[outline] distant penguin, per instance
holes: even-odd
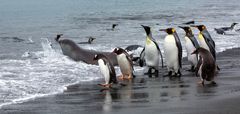
[[[214,77],[216,74],[216,64],[214,58],[211,53],[207,50],[201,47],[197,48],[192,54],[197,54],[199,55],[201,60],[200,61],[202,62],[198,62],[199,69],[198,69],[197,73],[200,77],[201,78],[201,82],[200,82],[204,87],[204,80],[209,81],[213,82],[211,83],[213,84],[217,84],[214,81]]]
[[[218,29],[223,29],[221,30],[226,31],[233,30],[235,26],[236,25],[239,23],[232,23],[230,27],[222,27]]]
[[[143,50],[142,57],[143,57],[145,61],[147,66],[149,67],[148,74],[152,74],[152,69],[156,70],[155,71],[156,78],[158,75],[159,59],[159,55],[161,56],[162,64],[162,68],[163,66],[163,60],[161,51],[158,45],[155,40],[156,39],[153,39],[151,31],[151,28],[147,26],[142,25],[142,26],[145,30],[147,36],[146,37],[146,42],[145,46]],[[139,60],[142,62],[144,60]],[[139,63],[141,64],[143,63]]]
[[[180,70],[182,66],[182,46],[179,38],[175,29],[173,28],[169,28],[167,29],[160,29],[160,31],[164,31],[167,32],[168,35],[165,37],[164,44],[164,52],[167,65],[168,71],[168,75],[171,77],[173,72],[175,76],[179,76],[179,77],[181,76],[181,72]]]
[[[196,38],[195,38],[193,33],[192,32],[191,28],[187,26],[181,27],[183,26],[178,26],[181,28],[185,31],[186,35],[185,33],[185,45],[187,53],[188,60],[191,64],[191,68],[190,71],[194,72],[197,66],[198,60],[197,54],[190,54],[199,47],[200,47]]]
[[[219,28],[214,28],[214,30],[215,30],[217,34],[226,35],[225,31],[223,29]]]
[[[117,80],[115,70],[113,64],[109,61],[107,57],[102,54],[96,54],[93,59],[93,60],[97,60],[98,62],[98,66],[99,64],[100,70],[101,72],[104,77],[105,81],[105,84],[98,84],[101,86],[108,88],[110,88],[112,84],[116,84],[118,83]]]
[[[200,47],[202,47],[206,49],[211,52],[211,53],[216,60],[216,58],[215,43],[213,39],[211,37],[208,31],[207,30],[206,26],[204,25],[192,25],[192,27],[194,27],[198,28],[199,32],[200,31],[198,36],[198,40],[200,45]]]
[[[184,23],[182,23],[187,25],[194,24],[195,24],[195,21],[189,21]]]
[[[121,75],[120,79],[132,79],[133,77],[133,63],[130,56],[124,49],[120,48],[115,48],[113,51],[113,53],[117,54],[117,58],[120,69],[122,73],[122,77]]]
[[[119,25],[117,24],[112,24],[112,31],[114,31],[115,27]]]
[[[89,36],[91,37],[89,37],[87,42],[80,42],[77,44],[92,44],[92,43],[96,38]]]

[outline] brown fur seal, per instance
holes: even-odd
[[[60,44],[63,54],[65,55],[76,61],[82,61],[88,64],[95,64],[96,66],[97,62],[98,61],[94,61],[93,59],[96,54],[102,54],[109,58],[109,59],[112,63],[114,65],[118,65],[116,55],[114,53],[108,52],[101,52],[90,50],[84,49],[80,47],[74,42],[72,40],[66,39],[61,39],[60,41],[60,36],[61,38],[62,34],[58,34],[56,38],[54,39]]]

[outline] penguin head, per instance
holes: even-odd
[[[98,60],[99,59],[99,55],[97,54],[95,54],[93,60]]]
[[[113,29],[119,24],[112,24],[112,29]]]
[[[202,31],[206,29],[206,26],[204,25],[191,25],[191,27],[194,27],[199,29],[199,31]]]
[[[158,31],[164,31],[169,34],[172,34],[176,32],[177,31],[173,28],[168,28],[166,29],[161,29]]]
[[[145,30],[145,31],[148,37],[151,33],[151,28],[148,26],[141,25]]]
[[[118,55],[122,54],[122,52],[123,54],[125,50],[121,48],[118,47],[114,49],[112,53],[114,53]]]
[[[178,27],[183,29],[186,33],[187,34],[191,34],[192,36],[192,31],[190,27],[188,26],[178,26]]]
[[[201,52],[204,52],[209,51],[201,47],[199,47],[190,54],[197,54]]]
[[[89,37],[88,42],[90,45],[93,41],[93,40],[97,39],[93,37]]]
[[[56,38],[55,39],[57,42],[62,35],[63,37],[63,34],[57,34]]]

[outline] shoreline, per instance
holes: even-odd
[[[154,113],[158,112],[171,114],[174,113],[187,113],[191,114],[196,113],[211,113],[215,114],[222,113],[235,113],[240,111],[237,106],[240,102],[239,98],[240,88],[240,84],[238,84],[240,78],[239,74],[240,62],[238,59],[240,56],[240,48],[231,48],[217,54],[217,62],[220,66],[221,70],[216,78],[217,86],[209,86],[201,87],[197,85],[198,78],[194,77],[192,73],[185,71],[189,66],[184,58],[182,73],[183,74],[182,78],[177,78],[171,79],[160,77],[166,71],[161,69],[159,78],[149,78],[146,76],[139,76],[132,82],[127,82],[128,86],[115,89],[109,91],[99,92],[100,88],[95,84],[100,81],[94,81],[84,84],[77,84],[68,86],[68,89],[62,93],[32,99],[26,102],[2,106],[1,111],[0,109],[1,114],[10,113],[16,114],[46,113],[56,114],[61,112],[71,114],[82,112],[83,113]]]

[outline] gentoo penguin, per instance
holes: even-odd
[[[113,51],[113,53],[117,54],[117,59],[120,69],[122,73],[122,76],[120,76],[120,79],[132,79],[133,77],[133,63],[129,54],[123,49],[118,47],[117,49],[116,47]]]
[[[174,72],[175,76],[181,76],[181,72],[180,69],[182,66],[182,46],[179,38],[175,29],[173,28],[169,28],[167,29],[160,29],[160,31],[164,31],[167,32],[168,35],[165,37],[164,46],[164,52],[167,65],[168,71],[168,75],[171,76],[172,76],[172,72]]]
[[[140,66],[142,65],[141,61],[142,62],[145,60],[147,66],[149,67],[148,74],[151,74],[152,73],[152,69],[156,70],[155,71],[156,78],[157,76],[158,78],[158,73],[159,59],[159,55],[161,56],[162,64],[162,68],[163,66],[163,60],[161,51],[158,45],[155,40],[152,36],[151,29],[149,26],[145,26],[143,25],[141,26],[145,29],[146,35],[146,41],[145,46],[142,52],[141,57],[142,55],[140,62]],[[144,60],[143,59],[144,57]]]
[[[217,34],[226,35],[225,31],[223,29],[219,28],[214,28],[214,30],[215,30]]]
[[[217,84],[214,81],[214,77],[216,73],[215,74],[216,68],[216,64],[214,58],[210,52],[204,48],[200,47],[198,48],[193,52],[191,53],[193,54],[197,54],[199,55],[201,60],[200,61],[202,62],[198,62],[199,69],[198,69],[197,73],[200,77],[201,78],[201,82],[200,82],[203,86],[204,84],[204,80],[209,81],[213,82],[211,83],[213,84]]]
[[[114,32],[115,27],[119,25],[117,24],[112,24],[112,29]]]
[[[89,36],[91,37],[89,37],[87,42],[80,42],[77,44],[92,44],[93,40],[97,39],[96,38]]]
[[[196,68],[198,61],[198,59],[197,54],[190,54],[199,47],[200,47],[197,40],[194,36],[190,27],[186,26],[178,26],[181,28],[185,31],[186,35],[185,33],[185,45],[187,53],[188,60],[191,64],[191,68],[190,71],[194,72]]]
[[[108,88],[110,88],[112,84],[114,84],[118,83],[117,80],[115,70],[113,65],[108,59],[105,55],[101,54],[96,54],[93,59],[93,60],[97,60],[98,62],[98,64],[100,68],[100,70],[105,79],[105,84],[98,84],[101,86]]]
[[[213,56],[215,60],[216,58],[215,43],[211,37],[208,31],[207,30],[206,26],[204,25],[192,25],[192,27],[194,27],[198,28],[200,32],[199,31],[198,40],[201,48],[202,47],[206,49],[211,52],[211,53]]]
[[[230,27],[224,27],[218,28],[223,30],[226,31],[233,30],[235,25],[239,24],[237,23],[232,23]]]

